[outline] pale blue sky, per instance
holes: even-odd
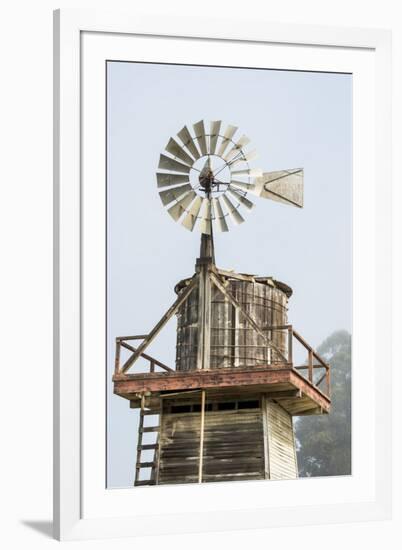
[[[262,199],[255,199],[256,207],[251,213],[245,212],[246,222],[227,233],[215,235],[216,265],[238,271],[272,276],[290,285],[294,292],[289,304],[289,321],[313,346],[318,346],[324,338],[337,329],[351,330],[351,268],[352,122],[351,109],[352,75],[285,71],[108,62],[108,182],[108,230],[107,234],[108,316],[107,326],[108,346],[108,487],[132,486],[133,480],[138,420],[137,413],[129,408],[129,402],[112,394],[112,378],[115,336],[148,333],[176,297],[172,288],[180,278],[192,275],[199,248],[200,233],[189,232],[170,218],[158,197],[155,174],[159,158],[168,140],[186,124],[190,126],[199,120],[220,120],[236,126],[251,139],[250,148],[257,148],[259,157],[251,164],[266,171],[303,167],[305,171],[305,208],[299,209]],[[174,366],[175,348],[175,318],[152,346],[150,353],[169,365]]]

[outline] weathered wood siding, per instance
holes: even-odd
[[[248,410],[207,412],[205,420],[203,481],[226,481],[260,479],[264,479],[264,459],[263,426],[261,409],[252,409]]]
[[[195,413],[179,414],[170,414],[162,413],[162,427],[160,439],[159,471],[158,480],[159,484],[190,483],[198,481],[199,452],[200,444],[200,414]]]
[[[198,339],[198,292],[193,292],[180,308],[177,314],[177,333],[176,356],[176,369],[184,371],[196,369],[197,361]]]
[[[296,454],[292,418],[288,412],[279,405],[270,400],[266,400],[265,410],[268,436],[268,466],[270,479],[293,479],[298,477]]]
[[[203,482],[260,479],[264,479],[264,448],[262,411],[260,407],[254,409],[219,411],[206,411],[205,417],[203,464]],[[200,444],[200,413],[189,413],[177,414],[163,413],[162,418],[159,473],[159,484],[190,483],[198,481],[199,454]]]
[[[297,466],[292,417],[279,404],[261,394],[246,398],[248,403],[255,399],[253,408],[240,408],[246,401],[236,401],[236,410],[216,410],[231,401],[208,401],[205,414],[202,482],[269,479],[297,479]],[[183,400],[169,402],[163,409],[161,425],[158,484],[198,483],[201,415],[199,411],[200,403],[195,401],[186,401],[186,407],[192,412],[172,412],[175,407],[183,407]],[[198,406],[197,413],[193,406]]]
[[[264,340],[250,325],[244,317],[231,305],[223,294],[212,284],[211,301],[211,335],[210,368],[215,369],[239,366],[245,367],[272,363],[280,358],[265,345]],[[227,289],[233,295],[243,308],[257,323],[261,327],[284,325],[287,323],[287,313],[288,293],[281,285],[269,279],[259,281],[243,280],[227,277],[228,285]],[[176,359],[176,369],[183,371],[193,370],[197,369],[198,311],[198,293],[194,291],[178,312]],[[263,331],[286,356],[287,340],[286,331]]]

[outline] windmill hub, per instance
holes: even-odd
[[[207,193],[211,192],[212,188],[216,183],[214,180],[214,176],[212,170],[210,170],[204,175],[200,175],[199,178],[199,182],[201,186]]]
[[[210,155],[202,157],[195,162],[190,173],[189,181],[195,192],[202,197],[220,197],[226,190],[230,183],[230,171],[220,158],[215,155]]]

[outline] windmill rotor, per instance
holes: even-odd
[[[267,172],[251,167],[250,163],[257,157],[257,150],[248,148],[251,141],[244,133],[237,137],[238,127],[231,125],[224,125],[222,121],[211,121],[210,124],[201,119],[190,127],[184,126],[175,136],[170,138],[163,152],[160,156],[157,174],[157,185],[161,201],[174,221],[181,223],[188,230],[198,229],[202,234],[211,235],[214,228],[221,232],[228,232],[232,224],[237,225],[244,222],[243,212],[252,210],[254,206],[251,196],[269,199],[280,203],[299,207],[303,207],[303,169]]]

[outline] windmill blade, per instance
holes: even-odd
[[[257,196],[260,196],[261,189],[259,187],[257,191],[255,184],[252,184],[240,181],[235,180],[231,180],[230,184],[231,188],[232,186],[238,189],[240,189],[244,191],[252,193]]]
[[[208,198],[204,198],[202,202],[202,209],[201,211],[199,228],[202,233],[209,235],[211,234],[211,226],[212,222],[211,213],[211,200]]]
[[[239,153],[242,149],[244,147],[251,141],[247,136],[243,135],[234,145],[229,151],[223,158],[228,161],[229,161]]]
[[[184,195],[172,206],[168,210],[168,212],[175,221],[177,222],[184,213],[189,206],[197,195],[194,191],[189,191]]]
[[[253,203],[248,199],[235,190],[230,188],[228,188],[227,192],[233,197],[238,200],[240,204],[244,205],[247,209],[251,210],[254,206],[254,203]]]
[[[186,173],[188,174],[190,171],[190,167],[183,164],[162,154],[161,153],[158,168],[175,172]]]
[[[228,163],[229,166],[234,166],[239,163],[244,162],[249,162],[255,159],[258,155],[256,150],[251,150],[253,151],[247,152],[245,153],[241,151],[238,158],[236,156],[233,161],[229,162]]]
[[[197,217],[201,207],[203,199],[199,196],[197,194],[197,196],[193,202],[182,222],[182,225],[191,231],[193,231],[195,225],[197,220]]]
[[[218,139],[222,121],[212,121],[210,124],[210,149],[209,147],[210,154],[214,155],[216,150],[216,147]]]
[[[220,203],[219,198],[212,198],[211,209],[211,215],[214,220],[219,231],[224,232],[228,232],[229,230],[222,207]]]
[[[194,163],[194,159],[184,151],[184,149],[172,138],[171,137],[166,147],[166,151],[173,155],[173,156],[178,158],[186,164],[191,167]]]
[[[258,177],[262,177],[263,173],[262,169],[258,169],[254,168],[254,169],[249,168],[247,169],[237,170],[231,171],[231,175],[241,176]]]
[[[287,170],[264,173],[263,176],[255,181],[256,189],[260,190],[260,196],[263,198],[267,198],[279,202],[301,208],[303,207],[303,186],[304,174],[303,169],[295,169],[291,170]]]
[[[228,126],[224,134],[222,142],[219,149],[217,153],[217,156],[219,156],[223,157],[223,155],[230,143],[231,143],[232,139],[238,128],[234,126],[228,125]]]
[[[168,187],[182,183],[188,183],[189,179],[187,175],[183,175],[164,173],[157,173],[157,187],[160,188],[164,187]]]
[[[244,220],[244,219],[238,211],[237,209],[232,203],[226,195],[222,195],[223,202],[224,202],[229,214],[231,218],[234,223],[239,224],[245,221]]]
[[[183,143],[184,145],[196,161],[201,156],[187,127],[188,126],[184,126],[177,135]]]
[[[186,184],[188,185],[185,185],[166,190],[159,192],[159,195],[163,204],[166,205],[170,203],[175,200],[177,200],[182,197],[183,194],[188,192],[192,190],[192,188],[190,184]]]
[[[202,155],[208,155],[206,136],[205,128],[203,119],[193,125],[193,127],[197,141],[199,145]]]

